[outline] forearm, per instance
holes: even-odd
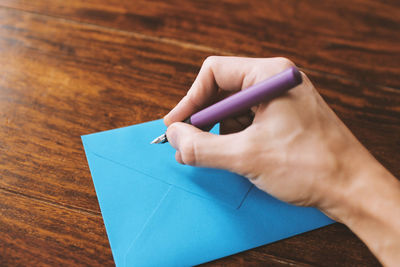
[[[342,194],[343,208],[332,211],[335,215],[366,243],[370,249],[385,266],[398,266],[400,259],[400,182],[381,165],[368,153],[364,157],[360,157],[354,165],[354,171],[352,181]]]

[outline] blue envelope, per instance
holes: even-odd
[[[334,222],[314,208],[296,207],[282,202],[257,189],[244,177],[222,170],[186,166],[178,164],[174,157],[175,150],[168,144],[160,145],[149,145],[152,139],[164,132],[166,128],[161,120],[150,122],[83,136],[82,139],[116,266],[190,266],[206,262],[246,250],[327,225]]]

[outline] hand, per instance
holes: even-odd
[[[284,201],[303,206],[315,206],[334,219],[344,222],[364,240],[381,260],[391,263],[399,260],[395,249],[400,249],[399,215],[398,208],[400,201],[400,187],[398,181],[377,162],[368,151],[364,148],[324,101],[307,77],[302,73],[303,83],[285,94],[269,102],[263,103],[242,115],[221,122],[221,136],[202,131],[190,125],[179,122],[224,96],[246,88],[286,69],[294,65],[289,60],[282,58],[269,58],[263,59],[224,57],[209,57],[205,61],[195,81],[185,97],[165,116],[164,121],[168,127],[167,136],[170,143],[176,150],[176,160],[183,164],[226,169],[246,177],[259,188]],[[389,226],[383,223],[389,214],[394,218]],[[386,231],[390,225],[392,231]],[[393,214],[394,206],[397,210]],[[380,252],[383,247],[385,252]]]
[[[348,151],[356,149],[360,150],[360,145],[351,133],[322,99],[307,77],[303,74],[303,83],[282,96],[268,103],[263,103],[241,116],[221,122],[221,132],[226,134],[220,136],[201,131],[192,126],[178,122],[213,102],[219,95],[244,89],[292,66],[292,62],[282,58],[258,59],[226,57],[210,57],[204,63],[196,79],[188,93],[182,100],[164,119],[168,129],[167,134],[171,145],[177,149],[176,156],[177,161],[186,164],[227,169],[245,176],[259,188],[284,201],[299,205],[328,207],[335,197],[327,198],[338,185],[345,186],[349,175],[346,162],[352,158]]]

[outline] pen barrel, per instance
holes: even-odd
[[[213,125],[227,118],[243,112],[260,103],[268,101],[284,93],[290,89],[298,85],[303,81],[299,71],[296,67],[292,67],[284,71],[273,76],[266,80],[256,84],[204,109],[192,115],[190,119],[191,124],[201,129],[203,129],[211,125]]]

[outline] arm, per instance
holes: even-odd
[[[214,135],[180,122],[193,113],[207,106],[222,95],[246,88],[271,76],[293,65],[289,60],[281,58],[258,59],[227,57],[210,57],[204,63],[196,79],[187,94],[170,113],[165,116],[164,121],[168,127],[167,136],[172,146],[177,149],[176,160],[183,164],[227,169],[245,176],[259,188],[284,201],[303,206],[315,206],[332,218],[345,223],[363,240],[383,264],[393,266],[400,262],[400,184],[359,142],[324,101],[303,73],[303,83],[282,96],[268,103],[263,103],[244,114],[221,122],[221,135]]]
[[[340,202],[337,206],[342,206],[341,208],[337,207],[335,211],[331,211],[332,214],[345,224],[366,243],[370,249],[385,266],[398,266],[400,259],[400,182],[393,176],[367,152],[363,155],[355,151],[353,156],[358,158],[353,161],[359,169],[354,171],[351,186],[343,191]]]

